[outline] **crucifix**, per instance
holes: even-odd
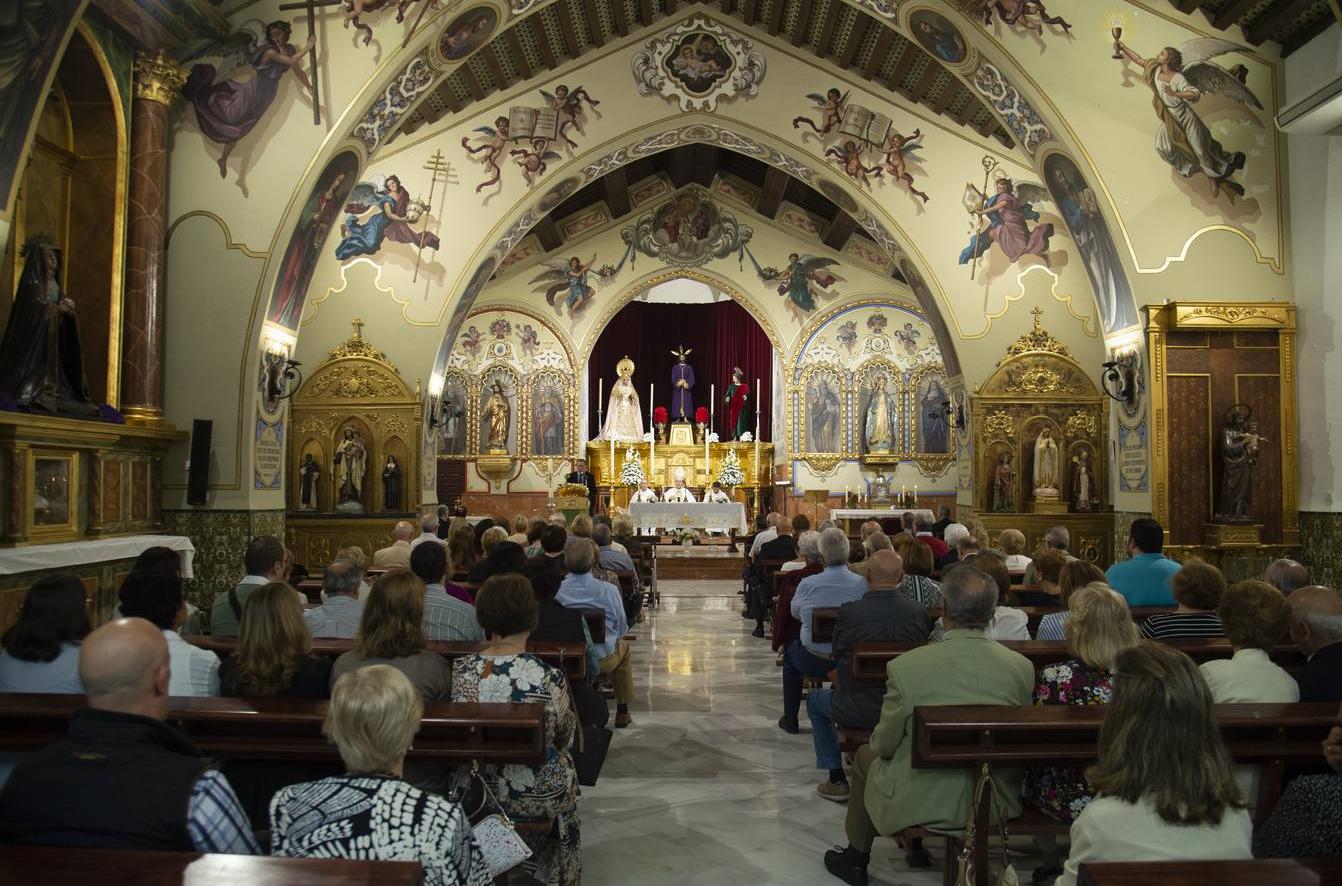
[[[355,331],[354,338],[358,339],[362,339],[362,329],[365,324],[359,317],[354,317],[351,322]]]
[[[301,0],[301,2],[294,2],[282,4],[277,9],[284,10],[305,9],[307,15],[309,36],[315,36],[315,12],[318,7],[340,6],[344,4],[344,0]],[[316,43],[309,52],[311,72],[311,82],[313,105],[314,124],[320,125],[319,74],[317,67],[317,58]]]

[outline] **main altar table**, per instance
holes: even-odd
[[[0,549],[0,575],[62,569],[108,562],[134,559],[150,547],[167,547],[178,554],[183,579],[193,578],[194,545],[189,538],[182,536],[154,535],[136,535]]]
[[[685,528],[718,531],[735,530],[743,534],[747,528],[744,504],[739,502],[719,503],[672,503],[660,502],[652,503],[634,502],[629,505],[629,514],[637,526],[671,529]]]
[[[855,525],[870,520],[878,521],[892,517],[898,518],[905,513],[912,513],[917,518],[922,517],[931,522],[935,522],[936,518],[930,509],[883,507],[885,508],[844,508],[834,509],[829,512],[830,519],[845,527],[846,532],[857,529]]]

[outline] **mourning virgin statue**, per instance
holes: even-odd
[[[20,251],[25,261],[6,328],[0,344],[0,386],[22,407],[86,416],[97,416],[98,410],[89,400],[83,366],[75,305],[61,290],[62,253],[45,234],[28,238]]]

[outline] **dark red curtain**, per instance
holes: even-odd
[[[758,403],[751,401],[750,408],[760,407],[760,435],[765,442],[771,438],[772,410],[771,388],[773,349],[767,335],[750,314],[733,300],[710,304],[655,304],[632,302],[615,315],[596,342],[589,361],[589,439],[601,432],[597,423],[598,378],[603,382],[601,409],[605,410],[618,363],[626,354],[636,363],[633,381],[639,393],[645,428],[648,422],[649,406],[647,401],[649,384],[655,385],[657,406],[671,407],[671,371],[678,359],[670,352],[681,345],[694,350],[688,360],[697,378],[693,391],[695,406],[708,406],[710,383],[717,385],[716,431],[727,440],[724,396],[732,367],[741,367],[753,392],[757,377],[763,389]]]

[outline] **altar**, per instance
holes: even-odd
[[[760,489],[770,485],[773,466],[774,448],[773,443],[751,443],[735,442],[699,444],[627,443],[594,440],[587,443],[587,460],[602,488],[603,497],[612,507],[629,508],[633,488],[621,482],[620,471],[628,459],[637,460],[649,485],[661,494],[664,489],[674,486],[678,475],[698,498],[721,476],[724,465],[730,460],[735,461],[742,475],[741,482],[727,491],[738,504],[744,504],[750,513],[754,512]]]
[[[671,503],[663,502],[649,503],[635,502],[630,504],[628,510],[636,525],[658,529],[678,529],[683,528],[727,532],[733,530],[743,534],[747,531],[745,508],[741,502],[719,503]]]
[[[862,522],[871,521],[879,522],[884,519],[899,518],[905,513],[912,513],[917,520],[920,516],[930,522],[935,522],[936,518],[931,510],[923,508],[908,508],[889,507],[885,508],[844,508],[834,509],[829,512],[830,519],[850,534],[855,534]]]

